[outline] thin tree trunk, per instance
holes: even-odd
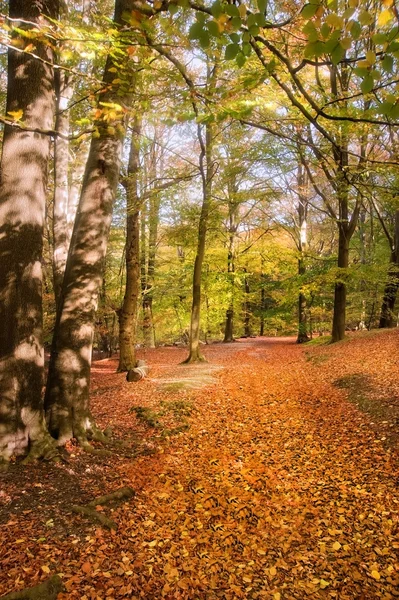
[[[395,215],[395,229],[392,252],[391,250],[390,265],[388,271],[388,280],[385,286],[380,318],[379,324],[379,328],[390,328],[396,326],[396,317],[394,312],[397,294],[399,287],[399,210],[396,210]]]
[[[344,273],[342,278],[335,283],[334,298],[334,307],[332,333],[332,342],[337,342],[345,338],[346,314],[346,303],[347,287],[345,281],[346,277],[346,273]],[[347,228],[344,223],[340,223],[339,226],[338,253],[338,268],[347,269],[349,265],[349,242]]]
[[[251,319],[251,312],[250,291],[249,280],[247,274],[246,269],[244,269],[245,273],[244,280],[245,298],[244,305],[244,337],[250,337],[252,334],[250,319]]]
[[[136,116],[133,126],[128,167],[128,175],[126,183],[127,207],[127,234],[125,255],[126,265],[126,282],[124,299],[119,319],[119,341],[120,353],[118,371],[128,371],[135,368],[137,361],[135,348],[137,331],[138,307],[140,288],[140,201],[138,186],[139,157],[141,122]]]
[[[200,166],[202,178],[202,186],[203,198],[199,222],[197,250],[195,260],[193,274],[193,292],[190,329],[189,352],[189,357],[183,362],[188,363],[205,361],[200,351],[200,319],[201,297],[201,290],[202,268],[205,255],[206,234],[207,232],[209,211],[210,207],[212,182],[212,153],[213,133],[211,123],[206,123],[205,128],[206,132],[205,137],[205,142],[200,158]]]
[[[68,216],[68,195],[69,145],[68,140],[61,137],[57,137],[54,144],[54,195],[53,218],[53,270],[54,290],[56,305],[58,305],[67,258],[69,243],[67,216]],[[69,116],[68,105],[73,93],[73,87],[70,82],[70,76],[63,71],[57,70],[55,80],[57,107],[56,130],[65,136],[69,135]]]
[[[237,217],[238,205],[234,196],[237,192],[237,186],[234,181],[228,184],[229,198],[229,241],[227,261],[227,269],[230,287],[231,298],[226,313],[225,330],[223,342],[226,343],[234,342],[234,302],[235,280],[234,276],[235,270],[235,238],[237,230]]]
[[[299,233],[298,248],[299,255],[298,262],[298,274],[300,277],[306,274],[306,268],[304,256],[307,246],[307,220],[308,204],[306,175],[301,164],[298,167],[297,179],[298,187],[298,204],[297,208]],[[307,331],[307,308],[306,297],[301,290],[298,297],[298,328],[297,343],[304,343],[310,340]]]
[[[44,417],[42,392],[44,369],[42,318],[42,256],[50,140],[49,136],[5,125],[1,163],[0,202],[0,412],[0,461],[9,459],[12,454],[22,454],[30,447],[31,455],[44,455],[51,446],[50,436],[46,432]],[[8,80],[6,113],[22,112],[22,119],[26,127],[44,130],[54,129],[53,53],[51,46],[36,40],[35,53],[39,59],[28,53],[18,52],[9,47],[8,54]],[[58,1],[45,0],[32,3],[19,0],[9,0],[9,14],[16,26],[29,31],[39,19],[41,13],[54,19],[58,18]],[[30,39],[14,34],[18,49],[30,43]]]
[[[72,437],[76,437],[80,443],[86,445],[88,435],[92,437],[98,434],[90,412],[89,401],[90,373],[95,316],[102,280],[104,263],[115,195],[119,177],[121,153],[125,128],[124,117],[122,109],[115,117],[96,122],[98,133],[92,139],[63,282],[61,299],[53,341],[45,403],[50,432],[62,444]],[[111,84],[115,78],[114,68],[119,67],[109,55],[105,68],[104,81],[107,90],[101,97],[100,108],[105,111],[108,104],[129,104],[131,95],[128,85],[121,89],[120,84]],[[131,8],[130,0],[116,0],[114,22],[117,27],[122,25],[122,14]]]

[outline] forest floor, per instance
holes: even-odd
[[[93,411],[101,427],[111,426],[117,438],[129,440],[129,453],[120,447],[109,457],[89,455],[70,445],[67,457],[59,464],[13,465],[0,478],[0,595],[42,582],[55,573],[61,574],[66,589],[58,599],[109,600],[122,598],[154,600],[162,598],[179,600],[254,599],[289,600],[293,599],[386,600],[399,596],[399,331],[356,334],[336,345],[297,346],[292,338],[259,338],[203,347],[209,363],[191,366],[178,365],[186,357],[186,349],[168,348],[140,352],[152,367],[148,378],[138,383],[126,383],[124,375],[115,373],[116,360],[96,361],[93,368]],[[116,523],[117,530],[110,530],[70,511],[72,505],[83,505],[125,486],[131,486],[137,492],[132,499],[95,508]]]

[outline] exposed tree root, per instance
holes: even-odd
[[[116,523],[101,513],[97,511],[92,507],[86,506],[73,505],[71,508],[72,512],[77,514],[81,514],[87,517],[94,522],[98,521],[105,527],[116,531],[117,527]]]
[[[54,575],[45,582],[33,587],[22,590],[17,592],[13,592],[1,597],[1,600],[56,600],[57,596],[63,589],[62,581],[58,575]]]
[[[131,498],[135,495],[135,491],[129,487],[123,487],[109,494],[101,496],[96,498],[86,505],[82,506],[74,505],[71,508],[72,512],[86,516],[92,521],[96,522],[97,521],[101,523],[106,528],[116,530],[117,528],[116,523],[103,514],[96,510],[95,506],[108,504],[112,502]]]
[[[184,365],[188,365],[198,363],[204,363],[208,362],[203,355],[195,356],[193,355],[192,357],[191,355],[186,359],[179,364]]]
[[[62,459],[59,455],[55,440],[48,434],[46,433],[40,440],[34,441],[31,444],[30,450],[28,454],[24,460],[23,459],[23,464],[28,464],[34,460],[43,459],[49,461],[59,462]]]

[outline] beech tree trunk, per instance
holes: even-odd
[[[297,207],[299,232],[298,247],[299,256],[298,261],[298,275],[301,276],[306,273],[306,267],[304,257],[307,245],[307,224],[308,198],[306,192],[306,176],[301,164],[298,167],[297,179],[298,189],[298,205]],[[306,297],[301,290],[298,297],[298,328],[297,343],[304,343],[309,341],[307,330],[307,312]]]
[[[237,231],[237,215],[239,205],[234,197],[238,190],[235,180],[234,182],[228,183],[229,201],[229,240],[227,262],[227,269],[229,280],[231,297],[228,308],[226,312],[225,330],[223,342],[225,343],[234,342],[234,337],[233,333],[234,327],[234,298],[235,282],[234,278],[235,268],[235,238]]]
[[[396,210],[395,215],[395,230],[390,260],[390,265],[388,271],[388,279],[385,286],[380,318],[379,325],[380,328],[388,328],[396,326],[396,319],[394,312],[398,288],[399,288],[399,210]]]
[[[211,123],[205,124],[205,141],[200,160],[200,165],[202,180],[202,189],[203,197],[198,229],[198,241],[193,273],[193,291],[191,315],[189,347],[189,357],[183,362],[188,363],[203,361],[205,360],[200,351],[200,320],[201,298],[201,288],[202,270],[205,253],[206,236],[208,225],[208,219],[211,199],[212,179],[212,153],[213,133]]]
[[[332,342],[337,342],[345,338],[346,314],[346,303],[347,287],[345,282],[346,274],[343,274],[343,278],[335,283],[334,298],[333,327],[332,325]],[[338,256],[338,261],[337,266],[343,269],[347,269],[349,265],[349,243],[350,239],[348,235],[347,227],[345,223],[339,223]]]
[[[133,126],[126,184],[127,206],[127,233],[125,253],[126,267],[126,280],[124,300],[119,319],[119,340],[120,354],[118,371],[129,371],[135,368],[137,362],[135,349],[138,313],[138,306],[140,290],[140,208],[141,202],[139,197],[138,188],[139,155],[141,124],[136,116]]]
[[[249,280],[247,274],[246,269],[244,269],[245,274],[244,279],[245,300],[244,303],[244,337],[250,337],[252,334],[250,319],[251,319],[251,312],[250,291]]]
[[[42,254],[48,166],[50,147],[50,136],[5,125],[1,163],[0,202],[0,454],[0,460],[8,460],[11,455],[25,453],[29,447],[32,454],[43,455],[51,444],[45,425],[42,392],[44,368],[44,358],[42,332]],[[43,130],[53,129],[54,117],[53,50],[43,42],[36,41],[35,53],[41,60],[28,53],[8,49],[8,80],[6,113],[21,112],[25,128]],[[9,14],[17,27],[27,30],[33,29],[41,14],[57,19],[59,3],[55,0],[38,0],[34,3],[21,0],[9,0]],[[18,49],[27,45],[30,39],[15,34]]]
[[[125,129],[123,110],[114,110],[114,115],[96,122],[98,133],[92,139],[64,277],[52,348],[45,402],[47,418],[51,434],[62,444],[74,436],[83,444],[98,433],[91,415],[89,405],[90,373],[95,316],[102,280],[104,263],[115,195],[119,177],[121,153]],[[131,93],[128,85],[112,84],[115,77],[114,68],[122,69],[119,64],[115,65],[112,56],[108,56],[104,77],[106,92],[101,95],[99,107],[104,113],[109,105],[129,104]],[[130,0],[116,0],[114,21],[117,28],[123,26],[122,13],[132,8]]]
[[[53,269],[54,291],[56,303],[58,306],[61,291],[62,281],[64,275],[70,238],[68,234],[68,195],[69,187],[68,183],[69,167],[69,141],[62,137],[57,137],[54,143],[54,194],[53,217]],[[57,70],[55,80],[57,108],[56,121],[56,130],[65,136],[69,136],[69,116],[68,105],[73,93],[73,87],[70,81],[70,76],[63,71]]]

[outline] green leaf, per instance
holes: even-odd
[[[361,25],[369,25],[373,23],[374,18],[372,14],[366,10],[362,10],[360,13],[358,18]]]
[[[233,43],[237,43],[240,42],[240,35],[236,33],[232,33],[228,35]]]
[[[345,54],[345,49],[339,44],[338,44],[331,53],[331,58],[332,62],[336,65],[344,58]]]
[[[384,71],[388,72],[388,73],[392,72],[393,68],[394,61],[392,56],[386,54],[381,62],[381,65]]]
[[[245,63],[246,62],[246,58],[242,52],[239,52],[236,57],[236,62],[238,66],[239,67],[241,68]]]
[[[319,7],[319,4],[305,4],[301,11],[301,16],[305,19],[309,19],[313,17],[316,13]]]
[[[320,32],[323,38],[327,38],[329,35],[331,31],[331,30],[330,26],[326,23],[323,23],[323,24],[320,29]]]
[[[233,28],[233,29],[238,30],[241,26],[241,18],[239,17],[233,17],[230,23]]]
[[[203,32],[200,37],[199,40],[201,47],[204,49],[208,48],[210,44],[210,37],[207,31],[203,31]]]
[[[250,44],[244,42],[242,45],[242,52],[246,58],[247,57],[250,56],[251,52],[252,52],[252,48]]]
[[[208,21],[207,26],[209,33],[214,37],[219,37],[221,34],[218,25],[216,21],[212,20],[213,21]]]
[[[225,8],[225,13],[229,15],[231,17],[239,17],[240,19],[240,14],[238,8],[235,4],[228,4]]]
[[[258,35],[260,30],[258,26],[256,25],[254,25],[250,27],[249,30],[250,35],[255,37],[256,36]]]
[[[308,21],[303,28],[302,31],[307,37],[309,42],[314,42],[318,40],[318,32],[313,22],[312,21]]]
[[[188,36],[190,40],[200,39],[201,36],[204,31],[204,23],[202,22],[197,21],[191,25]]]
[[[168,6],[168,10],[171,15],[173,15],[177,13],[179,9],[179,6],[176,4],[172,4],[171,2]]]
[[[267,0],[257,0],[257,5],[261,13],[265,13],[265,11],[267,7]]]
[[[358,21],[354,21],[351,23],[353,23],[350,29],[350,32],[353,38],[353,39],[357,40],[360,36],[362,28],[359,22]]]
[[[249,42],[250,40],[250,36],[249,32],[244,32],[242,36],[242,41],[245,42]]]
[[[218,0],[217,0],[212,4],[211,8],[211,12],[214,17],[217,18],[222,14],[223,14],[223,9],[220,1]]]
[[[225,58],[226,60],[230,60],[234,59],[237,55],[240,49],[240,47],[237,43],[227,44],[225,51]]]
[[[375,44],[385,44],[387,41],[387,35],[383,33],[377,33],[372,36],[372,40],[374,43]]]
[[[256,23],[259,27],[263,27],[266,23],[266,19],[264,14],[259,12],[255,14],[256,19]]]
[[[344,11],[343,16],[344,19],[349,19],[356,11],[356,7],[349,7]]]
[[[247,20],[247,27],[249,28],[256,24],[257,24],[257,15],[252,13],[253,14],[249,14]]]
[[[374,80],[371,74],[367,74],[364,78],[360,86],[362,93],[365,94],[369,93],[373,88],[374,86]]]

